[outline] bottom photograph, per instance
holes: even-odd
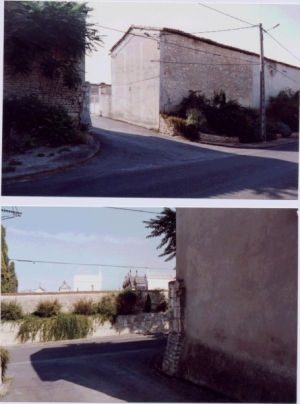
[[[2,206],[1,247],[1,370],[0,391],[1,401],[8,402],[215,402],[296,403],[297,377],[298,214],[298,209],[134,207],[48,207]]]

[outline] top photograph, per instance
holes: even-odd
[[[5,1],[2,12],[4,23],[2,139],[2,196],[139,198],[298,200],[298,176],[300,76],[300,4],[240,4],[125,2]]]

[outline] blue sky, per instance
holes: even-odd
[[[100,268],[102,272],[103,290],[119,289],[122,285],[123,280],[129,269],[124,268],[108,267],[104,265],[117,265],[165,268],[174,274],[175,260],[164,262],[164,258],[157,257],[163,251],[155,249],[160,242],[160,238],[145,238],[151,231],[145,228],[143,221],[156,217],[155,213],[151,214],[127,210],[103,208],[59,207],[17,207],[22,214],[20,218],[15,218],[3,221],[2,223],[6,229],[6,238],[9,249],[9,258],[14,259],[45,261],[53,261],[88,264],[100,264],[97,266],[44,264],[40,263],[27,263],[15,261],[16,270],[19,282],[19,292],[25,289],[36,289],[40,284],[48,291],[57,291],[64,280],[73,288],[73,278],[75,274],[98,274]],[[159,213],[163,209],[151,208],[133,209],[146,210]],[[145,274],[145,269],[138,269],[138,274]]]
[[[109,50],[124,34],[113,30],[126,31],[132,24],[136,25],[175,28],[191,33],[216,30],[224,30],[243,27],[249,27],[249,25],[203,6],[195,2],[180,2],[176,1],[168,2],[130,2],[126,1],[118,2],[92,2],[87,4],[94,9],[90,14],[89,21],[99,25],[99,31],[104,41],[103,47],[91,57],[86,57],[86,80],[95,83],[111,83]],[[300,36],[300,5],[299,0],[291,4],[273,4],[267,1],[263,4],[246,4],[242,2],[236,4],[203,2],[217,10],[255,25],[262,22],[264,29],[268,30],[278,24],[280,25],[268,32],[275,38],[273,39],[265,33],[264,37],[264,48],[265,56],[300,67],[300,49],[298,40]],[[259,54],[259,29],[256,27],[239,30],[197,34],[203,37],[209,38],[218,42],[254,52]],[[282,47],[286,48],[298,58],[296,58]]]

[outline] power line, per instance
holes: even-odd
[[[268,66],[271,66],[272,69],[286,77],[297,84],[300,84],[300,82],[298,82],[293,79],[287,75],[275,68],[274,66],[270,65]]]
[[[239,30],[253,28],[259,26],[257,25],[252,25],[254,26],[246,27],[235,28],[219,30],[208,31],[196,32],[191,33],[193,34],[197,34],[212,33],[223,32]]]
[[[97,263],[98,264],[82,263],[61,262],[44,261],[32,260],[18,259],[14,259],[12,258],[8,260],[11,261],[23,262],[32,263],[48,264],[69,265],[75,265],[86,266],[105,267],[124,268],[145,269],[167,270],[172,269],[170,268],[159,268],[155,267],[139,266],[134,266],[116,265]]]
[[[209,66],[232,66],[230,65],[236,66],[234,65],[240,66],[257,65],[261,64],[259,62],[253,63],[208,63],[190,62],[177,62],[158,60],[151,60],[151,62],[158,62],[168,64],[194,64],[206,66],[206,65]]]
[[[125,210],[137,212],[146,213],[156,214],[160,214],[161,213],[150,211],[141,210],[126,208],[110,207],[106,207],[109,209]]]
[[[265,30],[263,31],[266,33],[277,43],[284,49],[298,60],[300,61],[300,59],[290,51],[277,40],[270,34]]]
[[[247,24],[250,25],[254,26],[254,24],[252,24],[239,18],[233,16],[228,14],[215,9],[211,7],[201,3],[197,3],[202,6],[210,9],[219,13],[227,16],[234,19]]]

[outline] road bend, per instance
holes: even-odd
[[[139,198],[209,198],[248,199],[298,199],[298,143],[266,149],[233,148],[200,144],[193,144],[177,138],[171,138],[128,124],[99,117],[93,117],[94,133],[101,141],[101,152],[88,162],[76,167],[50,174],[45,174],[35,178],[2,184],[2,196],[57,196]]]

